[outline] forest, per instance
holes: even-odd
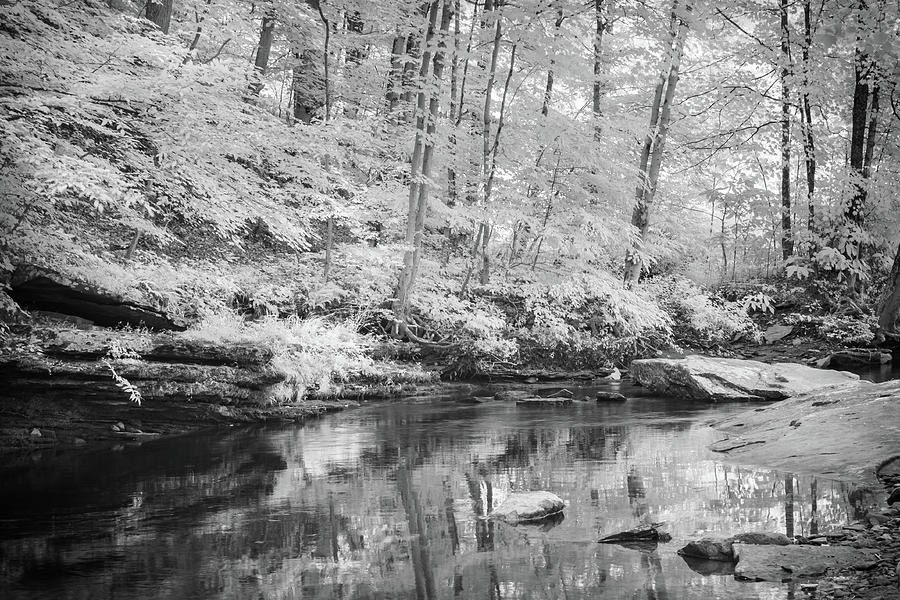
[[[25,282],[38,270],[51,279],[78,282],[162,312],[170,322],[208,339],[250,340],[283,351],[313,338],[310,381],[338,380],[383,358],[420,359],[441,364],[447,377],[461,377],[528,365],[575,370],[688,348],[721,348],[738,340],[753,342],[776,319],[823,343],[863,346],[895,339],[900,302],[898,240],[898,5],[884,0],[833,0],[694,2],[687,0],[464,0],[367,2],[355,0],[185,0],[40,2],[20,0],[5,7],[2,18],[2,255],[0,267],[7,324],[16,321]],[[6,324],[4,348],[26,352],[31,342]]]

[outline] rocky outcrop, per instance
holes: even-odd
[[[822,368],[842,369],[885,364],[892,362],[892,356],[890,353],[867,349],[847,349],[837,351],[816,362],[816,366]]]
[[[900,420],[900,380],[877,384],[862,380],[854,386],[828,389],[801,395],[764,408],[741,412],[715,424],[728,437],[713,444],[711,448],[741,462],[760,464],[787,471],[817,474],[832,478],[860,480],[874,482],[876,467],[898,452],[898,424]]]
[[[492,511],[490,517],[510,524],[514,524],[540,521],[561,513],[565,507],[564,501],[556,495],[547,491],[532,491],[528,492],[519,492],[510,494],[503,502]]]
[[[87,282],[72,279],[49,269],[29,265],[20,267],[13,273],[9,295],[23,308],[54,312],[86,319],[96,325],[112,327],[123,325],[160,330],[183,331],[185,326],[156,308],[127,299],[121,295]]]
[[[816,390],[855,383],[859,377],[853,374],[839,371],[828,371],[791,363],[776,363],[771,365],[757,361],[709,357],[693,355],[680,359],[643,359],[632,361],[631,374],[636,382],[658,394],[694,400],[709,401],[741,401],[780,400]]]

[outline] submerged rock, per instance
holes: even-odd
[[[568,406],[573,404],[573,400],[570,398],[556,398],[534,397],[521,399],[516,401],[516,404],[520,406]]]
[[[855,383],[859,379],[858,375],[839,371],[827,371],[792,363],[776,363],[771,365],[757,361],[709,357],[692,355],[681,359],[644,359],[632,361],[631,372],[635,381],[656,393],[694,400],[715,401],[738,401],[779,400],[798,395],[835,386],[844,386]]]
[[[530,391],[522,390],[502,390],[497,392],[496,391],[494,398],[499,401],[515,401],[533,397],[534,393]]]
[[[513,492],[498,506],[489,514],[491,518],[514,524],[539,521],[561,513],[565,507],[564,501],[556,495],[547,491]]]
[[[598,391],[596,394],[596,398],[598,402],[604,401],[608,401],[619,402],[627,401],[627,397],[620,393],[615,392],[603,391]]]
[[[575,394],[570,390],[566,388],[562,388],[546,396],[548,398],[574,398]]]
[[[845,568],[870,569],[878,560],[876,552],[870,549],[858,549],[846,546],[776,545],[759,545],[735,543],[733,547],[736,561],[735,578],[752,581],[787,581],[798,578],[818,576]]]

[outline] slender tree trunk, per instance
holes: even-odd
[[[258,95],[263,87],[262,79],[266,72],[270,56],[274,36],[275,18],[274,13],[266,11],[262,19],[258,44],[254,59],[254,73],[247,90],[253,95]]]
[[[435,0],[429,4],[428,12],[429,18],[419,74],[419,90],[417,96],[416,133],[411,163],[410,185],[404,266],[400,278],[394,303],[394,315],[397,322],[398,333],[407,336],[411,335],[406,325],[410,293],[415,283],[422,246],[431,172],[431,160],[433,155],[435,124],[439,113],[440,83],[443,74],[446,40],[453,11],[447,2],[441,12],[439,44],[433,60],[433,82],[428,81],[432,58],[432,42],[437,24],[439,1]]]
[[[173,0],[148,0],[146,7],[146,18],[156,24],[165,35],[169,33],[171,18],[173,10]]]
[[[554,81],[554,72],[556,64],[555,56],[557,43],[564,18],[563,7],[561,3],[557,0],[556,5],[557,14],[554,26],[554,36],[553,47],[551,50],[550,64],[548,69],[541,111],[542,116],[547,116],[552,98],[552,94]]]
[[[323,278],[326,283],[329,281],[332,262],[332,257],[334,233],[334,216],[329,216],[327,220],[326,242],[324,267],[323,272]]]
[[[447,206],[452,208],[456,205],[458,195],[455,164],[455,156],[457,140],[456,131],[462,112],[463,95],[460,90],[459,73],[460,14],[460,0],[455,0],[454,9],[454,31],[450,86],[450,103],[449,114],[450,132],[448,142],[447,193]],[[474,28],[475,16],[473,12],[472,28],[470,32],[465,61],[464,74],[468,68],[468,55],[471,48],[472,34]],[[463,75],[463,87],[465,82],[465,75]],[[477,10],[477,3],[474,10]]]
[[[331,24],[324,14],[320,0],[317,4],[318,13],[325,29],[324,50],[324,75],[325,79],[324,83],[325,91],[325,115],[324,119],[327,124],[329,122],[332,114],[333,95],[332,90],[333,84],[330,71],[331,64],[330,57],[331,50],[330,46],[331,34]]]
[[[790,175],[790,133],[791,128],[790,101],[788,80],[790,76],[790,52],[788,22],[788,14],[789,0],[780,0],[781,44],[781,67],[780,71],[781,87],[781,194],[782,210],[781,217],[782,231],[781,242],[783,259],[786,260],[793,255],[793,240],[791,218]]]
[[[688,31],[688,22],[678,14],[678,0],[674,0],[670,26],[670,41],[668,61],[668,68],[661,70],[655,92],[649,128],[639,162],[638,184],[636,190],[636,201],[632,216],[632,224],[637,231],[638,236],[626,256],[624,277],[626,285],[631,286],[639,281],[643,261],[641,254],[649,226],[650,209],[656,191],[666,137],[671,115],[671,108],[679,76],[679,68]],[[691,6],[688,2],[684,7],[685,14],[691,12]]]
[[[601,106],[600,106],[602,94],[602,46],[603,36],[606,30],[607,24],[604,14],[604,0],[594,0],[595,16],[595,32],[593,44],[593,75],[592,98],[592,113],[595,120],[595,135],[599,139],[600,132],[599,121],[602,116]]]
[[[490,0],[486,0],[483,16],[484,21],[488,26],[494,19],[493,28],[494,32],[490,62],[488,67],[483,109],[482,144],[483,142],[481,174],[483,183],[482,203],[486,211],[490,201],[492,179],[491,174],[492,140],[491,132],[492,112],[492,96],[502,38],[502,22],[499,4],[492,4]],[[481,267],[479,273],[479,281],[483,284],[489,283],[490,273],[490,263],[488,252],[491,226],[485,221],[482,225],[485,232],[482,236],[481,257]]]
[[[801,96],[802,117],[804,138],[804,154],[806,171],[808,220],[807,229],[810,234],[815,233],[815,191],[817,162],[815,150],[815,140],[813,130],[812,115],[809,91],[810,55],[810,49],[812,42],[811,14],[810,0],[804,0],[804,40],[802,56],[804,72],[803,81],[803,90]],[[810,253],[814,249],[810,247]]]

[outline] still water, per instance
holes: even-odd
[[[506,403],[466,404],[451,396],[420,398],[370,406],[333,415],[299,426],[236,428],[112,448],[40,456],[0,468],[0,597],[72,599],[228,598],[265,599],[328,598],[418,598],[784,599],[804,596],[788,584],[740,583],[719,564],[689,564],[675,553],[686,540],[705,535],[764,530],[806,535],[835,529],[861,515],[878,500],[867,489],[851,484],[726,463],[705,448],[719,436],[705,423],[749,405],[691,405],[645,396],[620,404],[580,403],[568,408],[525,408]],[[563,519],[537,526],[509,526],[482,518],[513,490],[552,490],[568,503]],[[596,544],[597,538],[647,522],[666,522],[674,541],[649,549]]]

